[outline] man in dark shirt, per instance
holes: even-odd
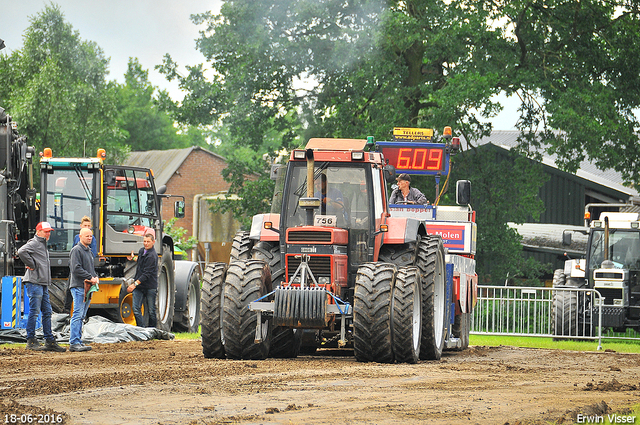
[[[77,352],[82,352],[91,350],[91,346],[87,346],[82,343],[82,330],[83,320],[86,313],[85,292],[85,282],[92,284],[98,284],[98,278],[94,266],[94,258],[90,247],[93,237],[91,229],[87,228],[81,228],[79,236],[80,243],[73,247],[70,253],[70,289],[73,299],[73,312],[70,324],[70,351]]]
[[[429,202],[423,193],[416,188],[410,187],[411,178],[409,174],[403,173],[397,177],[398,188],[393,191],[389,200],[389,204],[415,204],[424,205],[429,203]]]
[[[137,260],[137,266],[134,281],[128,288],[128,292],[133,292],[133,308],[137,326],[144,326],[144,320],[142,312],[142,304],[146,299],[146,305],[149,320],[148,327],[156,327],[157,323],[156,310],[156,302],[158,271],[158,256],[154,247],[155,241],[155,235],[151,233],[144,234],[143,243],[144,247],[140,249],[136,259],[132,252],[128,260]]]

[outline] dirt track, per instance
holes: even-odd
[[[35,353],[19,348],[0,349],[1,376],[0,381],[0,420],[5,424],[5,414],[17,414],[17,423],[30,418],[62,418],[66,424],[208,424],[231,423],[313,424],[358,423],[501,424],[565,422],[578,414],[599,415],[640,402],[640,356],[614,353],[583,353],[503,347],[473,347],[465,352],[445,353],[442,361],[391,365],[357,363],[348,352],[324,352],[291,360],[233,361],[204,359],[199,341],[180,340],[94,345],[94,350],[86,353]]]

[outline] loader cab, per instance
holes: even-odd
[[[68,262],[68,254],[73,246],[75,235],[79,233],[82,216],[87,216],[91,218],[93,226],[92,230],[97,242],[99,256],[110,255],[124,255],[140,248],[145,232],[153,231],[156,236],[156,250],[160,251],[161,238],[160,207],[153,180],[149,170],[130,167],[104,166],[98,158],[68,159],[41,158],[41,197],[40,214],[41,220],[50,222],[54,229],[48,244],[55,266],[66,266]]]
[[[152,176],[149,170],[140,168],[113,166],[104,166],[104,198],[102,202],[104,214],[104,253],[109,254],[127,254],[140,248],[144,234],[151,231],[156,235],[156,251],[161,252],[161,243],[160,200],[157,194]]]
[[[93,234],[99,241],[100,233],[96,225],[98,216],[95,204],[99,190],[99,169],[87,166],[90,164],[77,162],[57,165],[42,163],[40,211],[41,221],[48,221],[54,229],[48,243],[49,248],[54,257],[59,252],[64,261],[73,246],[74,237],[79,231],[82,217],[89,216],[94,224]]]

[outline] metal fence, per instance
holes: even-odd
[[[478,286],[478,301],[473,311],[471,329],[471,334],[484,334],[522,336],[551,337],[561,339],[590,339],[598,341],[598,350],[601,349],[602,331],[601,321],[602,313],[602,297],[596,290],[570,287],[556,288],[524,287]]]

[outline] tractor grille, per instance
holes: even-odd
[[[332,235],[330,231],[288,231],[288,238],[287,242],[326,242],[330,243],[332,239]]]
[[[623,299],[623,292],[622,288],[605,288],[599,287],[601,288],[596,288],[601,295],[604,299],[605,305],[612,305],[614,299]]]
[[[320,277],[331,277],[331,256],[311,256],[308,262],[308,264],[316,280]],[[301,261],[301,259],[289,254],[287,257],[287,272],[289,281],[299,266]]]

